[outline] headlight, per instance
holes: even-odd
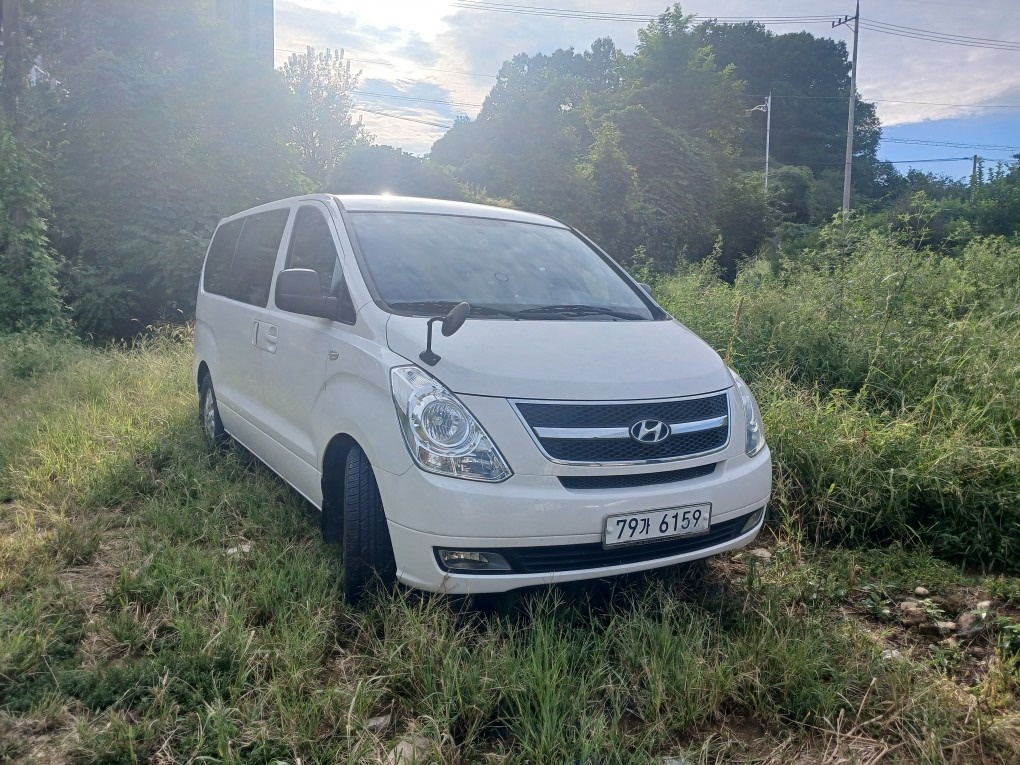
[[[490,439],[473,416],[455,396],[437,381],[414,366],[396,367],[391,372],[391,389],[405,443],[416,464],[422,469],[433,473],[466,479],[499,482],[511,476],[512,472]]]
[[[765,437],[759,407],[751,391],[738,373],[730,369],[739,396],[742,403],[746,428],[745,435],[745,452],[750,458],[756,455],[765,447]]]

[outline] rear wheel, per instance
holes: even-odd
[[[202,427],[207,439],[211,444],[221,449],[226,445],[228,438],[219,415],[215,393],[210,377],[207,373],[202,379],[199,389],[199,413]]]
[[[360,447],[354,446],[348,453],[345,466],[343,524],[342,538],[344,555],[343,568],[344,595],[349,602],[357,602],[374,583],[388,589],[396,581],[396,566],[382,502],[371,465]]]

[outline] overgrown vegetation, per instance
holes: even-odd
[[[412,733],[426,762],[661,762],[663,757],[685,757],[692,762],[864,761],[893,751],[900,762],[1010,762],[1020,755],[1020,685],[1013,578],[982,579],[901,549],[811,553],[795,536],[781,535],[768,558],[746,553],[712,565],[704,585],[679,572],[502,597],[481,611],[464,601],[398,592],[353,611],[340,599],[338,555],[319,541],[315,515],[295,494],[241,452],[215,453],[205,445],[195,416],[188,337],[170,335],[125,348],[84,351],[71,345],[55,348],[60,364],[33,362],[32,340],[4,340],[24,361],[2,371],[0,393],[0,757],[15,762],[123,763],[149,761],[380,763],[398,741]],[[885,599],[902,597],[920,583],[944,595],[989,589],[1001,623],[973,637],[939,641],[936,650],[900,631],[879,613]]]
[[[955,254],[929,248],[916,249],[902,234],[868,228],[857,221],[846,227],[838,221],[822,231],[816,247],[749,262],[732,286],[721,279],[710,261],[659,281],[657,294],[664,304],[723,353],[752,380],[761,399],[770,441],[779,459],[777,507],[810,538],[846,542],[931,544],[937,553],[972,566],[1017,570],[1020,565],[1020,377],[1020,246],[1000,237],[976,238]],[[928,214],[921,199],[914,217]]]

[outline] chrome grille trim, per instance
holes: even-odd
[[[541,438],[566,439],[625,439],[631,437],[629,428],[562,428],[540,427],[533,430]],[[729,422],[728,414],[720,417],[705,420],[670,424],[670,435],[690,433],[727,426]]]
[[[693,396],[671,399],[605,400],[601,401],[507,399],[540,452],[551,462],[562,465],[592,467],[614,467],[664,464],[684,462],[722,452],[731,445],[730,413],[732,409],[730,396],[733,387]],[[549,453],[554,444],[573,442],[610,445],[627,443],[623,437],[630,438],[630,429],[620,424],[621,409],[629,412],[625,417],[639,419],[644,411],[649,410],[647,416],[654,417],[656,407],[685,407],[690,404],[707,411],[716,408],[716,417],[672,423],[669,438],[697,438],[699,433],[716,430],[722,439],[717,445],[695,452],[643,458],[602,459],[560,458]],[[588,410],[581,419],[590,420],[589,414],[598,417],[601,406],[615,420],[612,427],[587,427],[579,425],[574,427],[554,427],[551,421],[562,417],[538,414],[543,407],[577,410]],[[549,424],[531,425],[529,415],[540,421],[544,420]],[[674,417],[667,417],[666,421],[673,421]]]

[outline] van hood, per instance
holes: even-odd
[[[387,323],[387,342],[391,350],[431,373],[454,393],[511,398],[602,401],[611,400],[673,398],[722,390],[734,385],[731,376],[717,353],[684,326],[674,321],[621,321],[468,319],[456,335],[443,337],[438,324],[434,327],[433,349],[442,359],[431,368],[418,359],[426,344],[427,324],[426,318],[391,315]]]

